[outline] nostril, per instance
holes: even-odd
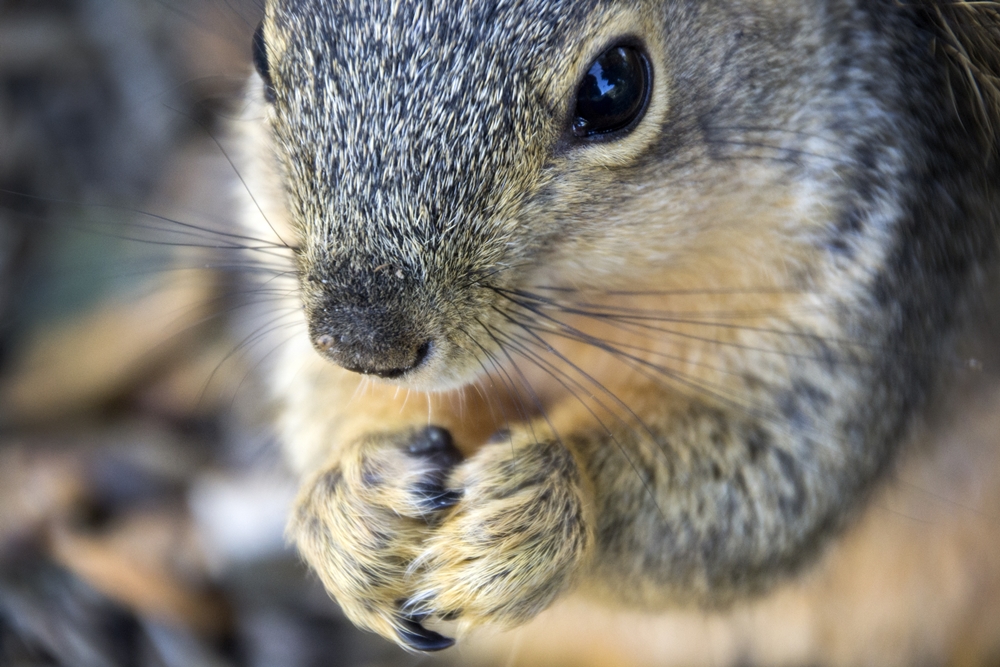
[[[411,368],[415,368],[421,365],[429,355],[432,348],[432,341],[428,340],[417,349],[415,358]]]
[[[316,337],[314,340],[316,347],[323,351],[329,351],[334,345],[336,341],[331,335],[323,334]]]

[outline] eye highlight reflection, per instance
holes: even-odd
[[[607,50],[594,60],[583,79],[577,93],[572,130],[577,138],[589,138],[607,135],[631,128],[644,113],[649,95],[651,69],[647,58],[639,49],[628,46],[617,46]]]

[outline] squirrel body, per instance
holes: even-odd
[[[281,434],[302,485],[288,532],[352,621],[415,650],[445,649],[453,641],[424,625],[437,619],[509,627],[526,622],[572,588],[647,611],[688,604],[720,608],[765,592],[805,567],[853,519],[894,463],[914,421],[953,359],[952,334],[996,257],[1000,199],[996,136],[1000,19],[990,6],[843,0],[779,2],[440,2],[270,0],[255,42],[258,73],[250,89],[247,180],[257,200],[244,217],[255,236],[277,237],[285,249],[266,285],[283,293],[293,331],[276,327],[268,374],[281,408]],[[642,64],[633,120],[606,133],[580,136],[578,122],[586,76],[615,48]]]

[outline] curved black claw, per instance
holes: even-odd
[[[458,503],[462,495],[461,491],[445,489],[445,482],[449,473],[462,459],[461,453],[454,445],[450,434],[445,428],[430,426],[419,431],[411,438],[406,451],[410,456],[419,457],[433,467],[425,474],[424,479],[411,488],[424,512],[432,514],[453,506]]]
[[[462,492],[457,490],[445,490],[440,486],[422,485],[421,491],[426,495],[420,500],[420,505],[428,511],[437,511],[449,508],[457,504],[462,498]]]
[[[453,443],[450,432],[442,427],[430,426],[417,433],[411,440],[407,449],[408,453],[415,456],[430,457],[443,466],[452,466],[458,463],[462,458],[460,453]]]
[[[443,650],[454,645],[455,640],[444,636],[434,631],[426,629],[419,623],[408,618],[400,619],[401,628],[397,631],[399,638],[405,645],[414,650],[428,652]]]

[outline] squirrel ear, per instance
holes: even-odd
[[[254,66],[257,72],[263,80],[265,87],[265,98],[269,103],[273,103],[276,97],[271,76],[269,63],[267,58],[266,45],[263,32],[264,25],[262,21],[255,30],[252,41],[252,53]]]

